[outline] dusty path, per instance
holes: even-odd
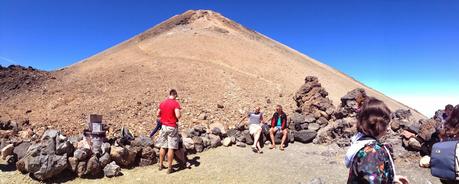
[[[158,171],[156,166],[137,168],[131,170],[123,169],[123,176],[115,178],[91,179],[83,179],[77,178],[69,181],[65,179],[56,182],[68,181],[70,183],[182,183],[285,183],[306,183],[312,179],[316,178],[320,178],[326,183],[345,183],[347,178],[348,171],[342,164],[342,157],[345,150],[332,146],[328,146],[308,144],[296,144],[292,144],[284,151],[264,149],[264,154],[255,154],[248,148],[240,148],[234,147],[213,149],[199,154],[189,156],[190,159],[195,157],[199,163],[198,166],[194,166],[190,169],[182,170],[167,176],[166,171]],[[421,169],[414,163],[397,163],[397,172],[408,176],[410,181],[414,184],[439,183],[438,179],[431,176],[429,169]],[[0,183],[38,183],[30,179],[27,175],[23,175],[16,171],[0,172]]]

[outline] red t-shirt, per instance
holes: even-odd
[[[176,123],[178,120],[176,116],[175,115],[175,109],[181,109],[180,105],[176,100],[168,98],[159,105],[160,113],[160,120],[162,124],[163,125],[164,125],[172,127],[176,127],[177,126]]]

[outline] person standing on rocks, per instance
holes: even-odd
[[[249,132],[254,138],[254,143],[252,146],[252,150],[256,153],[263,153],[259,140],[262,132],[263,120],[263,114],[260,110],[260,107],[257,106],[254,111],[255,112],[250,112],[249,111],[248,116],[244,117],[239,123],[240,123],[246,119],[247,117],[248,119]]]
[[[348,184],[375,183],[397,183],[408,184],[409,182],[406,177],[396,175],[395,170],[395,166],[388,146],[380,142],[380,138],[384,136],[387,131],[391,119],[390,116],[391,113],[388,107],[381,101],[375,98],[370,97],[365,102],[357,117],[358,121],[357,126],[358,133],[351,138],[352,144],[348,150],[345,157],[345,164],[349,171]]]
[[[271,119],[271,127],[269,131],[272,145],[268,148],[273,149],[276,147],[275,144],[275,134],[279,131],[283,132],[282,133],[282,136],[280,148],[278,149],[283,150],[284,150],[285,146],[285,142],[288,134],[287,121],[287,115],[283,112],[282,107],[281,105],[276,105],[276,111],[273,115]]]
[[[178,120],[181,116],[180,111],[181,108],[180,105],[176,99],[178,95],[176,90],[172,89],[169,93],[169,97],[160,104],[157,113],[157,117],[159,117],[162,124],[159,137],[156,144],[160,147],[159,170],[161,170],[165,168],[163,164],[164,157],[166,153],[166,149],[168,149],[167,154],[168,166],[167,174],[172,173],[173,172],[172,168],[172,164],[174,156],[174,150],[178,150],[179,139],[178,128],[177,124]]]

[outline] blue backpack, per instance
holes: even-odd
[[[430,164],[431,168],[431,174],[436,177],[447,180],[456,180],[456,147],[458,142],[456,141],[447,141],[445,142],[439,142],[434,144],[432,148]]]

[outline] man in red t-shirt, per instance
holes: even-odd
[[[159,170],[164,169],[163,162],[166,151],[165,149],[168,149],[167,154],[168,165],[168,169],[167,173],[172,173],[172,164],[174,156],[174,150],[178,149],[178,145],[179,137],[177,124],[178,120],[181,116],[180,111],[181,108],[179,103],[176,101],[177,95],[177,90],[171,89],[169,95],[169,97],[160,104],[157,113],[157,117],[159,117],[162,124],[159,137],[157,141],[157,145],[160,146]]]

